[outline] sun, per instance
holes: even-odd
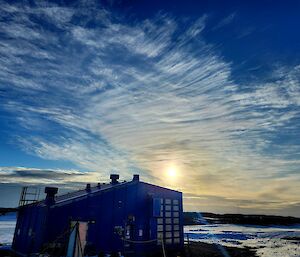
[[[175,167],[169,167],[167,170],[167,174],[169,178],[176,178],[177,176],[177,171]]]

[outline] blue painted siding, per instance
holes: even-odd
[[[175,243],[174,235],[178,232],[168,232],[164,231],[164,237],[171,243],[166,244],[167,249],[181,249],[183,245],[182,193],[137,181],[131,181],[133,182],[121,183],[100,191],[92,192],[80,197],[71,198],[64,201],[58,202],[50,206],[43,204],[32,205],[21,208],[18,217],[13,246],[16,251],[27,254],[46,250],[44,245],[51,242],[59,243],[64,246],[67,242],[71,221],[88,221],[89,225],[87,237],[87,248],[92,249],[97,253],[101,252],[125,251],[129,252],[132,251],[142,256],[142,252],[160,251],[162,246],[155,242],[140,244],[124,242],[123,237],[127,238],[133,241],[145,241],[157,238],[160,219],[166,220],[171,219],[173,220],[178,219],[178,224],[164,225],[164,229],[171,226],[173,230],[179,226],[180,241]],[[163,213],[158,206],[160,202],[169,201],[176,201],[176,205],[168,205],[170,210]],[[122,235],[117,234],[116,228],[123,230]],[[160,214],[165,215],[171,215],[170,218],[163,217],[159,217]],[[179,213],[177,218],[171,216],[175,213]],[[155,208],[157,215],[152,215]],[[171,239],[166,238],[171,234]]]

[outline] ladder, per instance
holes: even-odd
[[[40,188],[31,186],[24,186],[21,193],[19,203],[19,207],[22,206],[36,202],[39,200],[40,190]]]

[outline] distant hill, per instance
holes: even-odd
[[[17,208],[4,208],[0,207],[0,216],[5,215],[7,213],[13,212],[17,212]]]
[[[267,226],[268,225],[289,225],[300,224],[300,218],[271,215],[255,215],[233,214],[217,214],[205,212],[201,213],[195,212],[184,212],[184,225],[207,224],[216,224],[220,223],[224,224],[243,224]]]

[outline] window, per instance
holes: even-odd
[[[179,230],[179,225],[174,225],[174,230]]]
[[[166,238],[171,238],[172,236],[172,232],[166,232]]]
[[[168,205],[166,204],[171,204],[171,199],[165,199],[165,204]]]
[[[180,242],[180,238],[174,238],[174,242],[175,244],[179,244]]]
[[[157,239],[162,239],[163,237],[163,233],[162,232],[158,232],[157,235]]]
[[[172,244],[172,239],[166,239],[166,244]]]
[[[172,225],[166,225],[165,228],[166,226],[166,231],[172,231]]]
[[[171,224],[172,223],[172,219],[170,218],[166,218],[165,223],[167,224]]]
[[[165,208],[166,211],[171,211],[171,205],[166,205]]]
[[[139,229],[139,237],[142,237],[143,235],[143,229]]]
[[[158,244],[161,244],[161,240],[158,239],[162,238],[166,238],[165,241],[166,244],[179,243],[180,243],[180,235],[179,226],[180,222],[179,217],[179,212],[180,208],[179,204],[179,200],[175,199],[173,199],[153,198],[156,199],[154,205],[156,209],[154,212],[156,215],[158,212],[157,219],[157,234]]]

